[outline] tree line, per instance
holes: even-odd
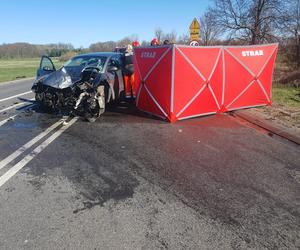
[[[4,59],[23,58],[29,58],[38,57],[42,55],[48,55],[52,57],[59,57],[69,51],[74,50],[74,48],[72,44],[57,43],[58,44],[36,45],[35,45],[27,43],[13,43],[11,44],[4,44],[0,45],[0,58]]]

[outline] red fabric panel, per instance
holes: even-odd
[[[271,99],[271,94],[272,80],[274,64],[276,57],[276,53],[274,53],[271,58],[270,60],[262,72],[259,77],[258,77],[264,88],[270,99]]]
[[[154,65],[159,59],[165,53],[168,48],[166,47],[154,47],[150,48],[135,48],[134,52],[135,54],[135,60],[139,67],[142,78],[144,79],[148,73]]]
[[[177,48],[180,50],[184,53],[193,64],[201,73],[205,78],[207,81],[212,71],[218,57],[219,51],[220,53],[220,48],[215,48],[205,47],[207,48],[199,47],[187,47],[183,48]]]
[[[212,112],[217,112],[217,106],[209,89],[207,88],[209,87],[205,87],[205,88],[201,93],[188,107],[178,118],[182,118],[197,115],[199,115]]]
[[[276,47],[276,45],[272,45],[268,46],[253,46],[237,47],[233,47],[227,48],[225,49],[232,53],[235,57],[245,64],[252,72],[256,76],[257,76],[269,58]]]
[[[223,65],[222,56],[220,56],[217,65],[209,83],[215,95],[219,105],[221,107],[222,98],[223,88]]]
[[[225,56],[224,55],[225,61],[225,80],[224,101],[224,106],[226,107],[247,87],[254,78],[240,63],[229,54],[225,51],[224,50]]]
[[[138,94],[138,92],[141,82],[140,75],[138,71],[139,71],[137,61],[136,56],[134,56],[134,67],[135,77],[134,82],[135,80],[134,85],[134,91],[137,97]]]
[[[172,61],[172,50],[169,50],[169,51],[163,58],[151,73],[147,79],[146,78],[145,84],[152,95],[159,104],[161,107],[165,112],[165,113],[169,115],[170,111],[171,88],[171,83]]]
[[[268,101],[261,88],[256,81],[255,81],[243,95],[239,97],[236,101],[229,106],[228,109],[238,109],[244,107],[267,104]]]
[[[154,115],[160,116],[161,117],[165,117],[165,116],[160,110],[152,99],[147,92],[143,86],[140,93],[140,96],[138,104],[138,108],[142,110],[143,111],[148,112]]]
[[[175,49],[175,56],[174,79],[174,114],[178,114],[185,106],[196,94],[201,88],[205,82],[201,78],[192,67],[180,53]]]

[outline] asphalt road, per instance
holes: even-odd
[[[9,84],[0,84],[0,249],[299,249],[300,215],[300,148],[295,144],[269,135],[264,131],[256,129],[229,115],[209,116],[171,124],[146,116],[125,104],[111,109],[93,124],[75,119],[63,127],[60,116],[42,113],[32,102],[33,95],[29,93],[32,79]]]

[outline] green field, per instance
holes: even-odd
[[[0,59],[0,82],[15,80],[19,78],[32,77],[36,75],[36,72],[39,66],[40,60],[40,58],[33,58],[29,59],[11,59],[3,60],[5,59]],[[59,61],[58,58],[52,58],[53,62],[57,68],[61,66],[62,62]]]

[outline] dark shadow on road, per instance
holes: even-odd
[[[145,118],[153,120],[162,121],[166,121],[156,116],[140,111],[136,106],[133,100],[126,100],[128,101],[123,101],[107,105],[107,111],[110,113],[105,113],[106,116],[114,116],[117,114],[127,115]]]

